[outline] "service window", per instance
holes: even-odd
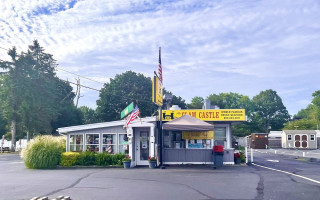
[[[99,134],[86,134],[86,151],[90,151],[99,152]]]
[[[310,135],[310,140],[313,141],[315,140],[315,135]]]
[[[127,134],[119,134],[118,147],[118,152],[121,153],[129,154],[129,146]]]
[[[75,152],[79,152],[83,151],[83,136],[82,134],[80,135],[70,135],[69,137],[69,141],[70,151]]]
[[[182,139],[182,132],[180,131],[164,131],[164,147],[167,148],[173,148],[178,149],[185,148],[185,141],[187,140]]]
[[[116,152],[116,134],[103,134],[102,143],[102,148],[103,152],[106,152],[110,154],[115,154]]]
[[[209,139],[189,139],[187,144],[188,144],[187,148],[199,148],[212,149],[212,141]]]
[[[290,141],[292,140],[292,135],[287,135],[287,140]]]

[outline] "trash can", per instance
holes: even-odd
[[[213,155],[214,167],[219,167],[223,166],[223,161],[224,149],[222,145],[215,145],[213,148]]]

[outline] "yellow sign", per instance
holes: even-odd
[[[197,132],[199,131],[195,132],[183,131],[182,134],[182,139],[192,139],[196,140],[201,139],[214,139],[214,131],[209,131]]]
[[[152,83],[153,84],[152,87],[152,102],[156,103],[158,106],[162,106],[163,104],[163,91],[162,84],[158,77],[156,76],[154,76]]]
[[[182,116],[187,114],[194,117],[204,121],[245,121],[245,109],[215,109],[213,110],[163,110],[162,113],[162,121],[172,121],[170,120],[176,119]]]

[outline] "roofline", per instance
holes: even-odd
[[[107,122],[97,123],[82,125],[66,127],[62,127],[57,129],[58,133],[60,134],[77,131],[84,130],[101,128],[115,126],[120,126],[125,124],[125,120],[117,120],[119,121],[115,121]],[[141,118],[142,123],[143,122],[152,122],[156,121],[156,117],[154,115],[153,117],[149,117]],[[132,123],[135,123],[140,122],[140,120],[136,120]]]

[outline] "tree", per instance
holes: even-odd
[[[274,130],[281,130],[284,126],[285,123],[289,121],[290,117],[286,108],[282,103],[282,99],[278,96],[277,92],[270,89],[269,90],[263,91],[262,91],[252,99],[255,105],[255,110],[253,114],[255,118],[255,123],[257,123],[263,132],[268,133],[268,131],[271,127]]]
[[[317,124],[315,120],[309,119],[301,119],[299,120],[289,121],[285,126],[283,129],[284,130],[315,130],[317,128]]]
[[[190,109],[202,109],[202,108],[204,104],[204,98],[202,97],[196,96],[194,97],[193,97],[190,104],[187,104],[187,108]]]
[[[96,108],[98,118],[102,121],[108,121],[119,120],[121,111],[125,108],[132,102],[138,105],[142,117],[146,116],[150,116],[157,110],[157,106],[152,102],[152,83],[151,79],[146,77],[142,74],[136,73],[132,71],[128,71],[119,75],[116,75],[114,79],[110,79],[110,83],[106,83],[102,89],[99,95],[99,99],[97,101],[97,110]]]
[[[186,104],[184,99],[182,97],[171,94],[173,93],[169,91],[167,91],[164,87],[163,92],[164,96],[166,94],[168,94],[172,95],[172,99],[170,103],[171,107],[173,105],[178,105],[181,109],[185,109],[187,108],[187,104]],[[162,109],[166,109],[166,103],[168,103],[164,101],[166,100],[163,100],[163,104]]]
[[[232,125],[232,129],[233,135],[238,136],[245,136],[251,134],[252,132],[256,132],[257,128],[256,123],[256,116],[253,115],[254,105],[250,98],[247,96],[236,93],[231,92],[229,93],[212,94],[207,97],[211,102],[211,105],[216,105],[221,109],[245,109],[246,114],[247,118],[247,121],[242,123]]]
[[[30,139],[34,133],[51,133],[53,129],[52,125],[60,116],[59,120],[64,121],[62,118],[66,118],[70,114],[74,114],[75,109],[72,110],[74,94],[73,94],[71,85],[63,81],[58,78],[55,73],[56,62],[51,54],[47,54],[35,39],[32,45],[30,45],[27,52],[22,52],[19,56],[16,52],[15,48],[11,49],[8,53],[11,57],[11,61],[4,61],[0,62],[0,68],[7,70],[1,76],[0,100],[4,115],[11,123],[12,149],[14,149],[17,127],[27,134],[27,138]],[[68,111],[61,115],[61,113],[67,109]],[[74,116],[69,119],[76,119]]]
[[[95,110],[86,106],[82,106],[78,109],[81,111],[83,119],[83,123],[86,124],[96,123],[100,122],[97,118]]]
[[[128,71],[119,75],[116,75],[114,79],[110,79],[110,83],[106,83],[101,90],[99,97],[97,101],[97,107],[96,111],[98,119],[102,121],[108,121],[119,120],[121,111],[125,108],[132,102],[138,105],[142,117],[151,116],[155,114],[158,108],[159,107],[152,102],[152,82],[150,77],[146,77],[142,74],[131,71]],[[184,100],[180,97],[173,95],[173,98],[171,104],[179,105],[182,109],[186,107]],[[164,89],[163,94],[170,93]]]

